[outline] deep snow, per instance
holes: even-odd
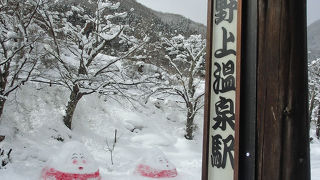
[[[92,95],[84,97],[80,102],[75,113],[72,132],[63,125],[62,120],[64,113],[64,108],[67,102],[68,94],[65,90],[55,87],[37,86],[33,83],[25,86],[9,97],[1,122],[0,132],[7,135],[6,139],[0,146],[7,149],[12,148],[12,163],[8,164],[5,169],[0,169],[0,180],[39,180],[42,169],[48,165],[50,158],[58,156],[64,143],[58,140],[64,139],[64,142],[73,141],[80,141],[93,156],[99,168],[103,179],[108,180],[138,180],[151,179],[136,175],[135,170],[139,163],[144,162],[146,158],[150,158],[155,151],[161,151],[177,170],[179,176],[169,179],[176,180],[201,180],[202,136],[202,112],[196,118],[196,123],[199,127],[195,135],[195,140],[189,141],[184,138],[184,121],[185,111],[174,100],[166,101],[151,99],[148,104],[134,103],[134,108],[131,103],[121,100],[121,104],[111,99],[105,101],[103,97]],[[320,180],[320,141],[314,137],[315,131],[313,123],[310,133],[314,140],[310,145],[312,180]],[[112,166],[106,141],[112,146],[115,128],[118,134],[113,156],[114,163]]]
[[[121,100],[121,104],[111,99],[105,101],[103,97],[92,95],[86,96],[80,101],[75,113],[72,132],[62,124],[62,118],[64,114],[64,110],[68,97],[68,92],[56,87],[37,86],[33,83],[24,86],[9,98],[3,115],[0,130],[2,135],[3,131],[7,136],[5,141],[0,145],[7,149],[12,148],[12,163],[8,164],[5,169],[0,169],[0,180],[39,180],[43,167],[46,167],[52,158],[58,156],[64,143],[58,140],[64,139],[64,142],[71,141],[78,141],[85,145],[96,161],[103,179],[114,180],[131,180],[146,179],[134,173],[137,165],[156,151],[162,151],[178,172],[178,176],[170,179],[177,180],[195,180],[201,178],[202,138],[202,122],[203,112],[196,117],[196,122],[199,127],[195,135],[195,140],[189,141],[184,138],[184,121],[185,111],[174,100],[166,101],[151,99],[148,104],[131,103]],[[112,146],[115,128],[118,135],[113,155],[114,164],[112,166],[106,141]]]
[[[312,122],[311,126],[310,135],[313,139],[311,143],[310,144],[310,148],[311,166],[311,180],[319,180],[320,178],[320,141],[316,138],[315,134],[316,134],[315,130],[315,126]]]

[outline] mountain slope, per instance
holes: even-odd
[[[180,15],[167,13],[158,12],[147,7],[140,3],[135,0],[109,0],[114,3],[120,2],[120,7],[115,11],[120,12],[128,12],[129,18],[126,23],[128,23],[137,30],[137,34],[148,29],[154,33],[157,34],[161,33],[163,35],[174,35],[181,34],[185,36],[189,36],[192,34],[202,34],[202,38],[206,36],[206,26],[202,24],[195,22]],[[95,5],[86,0],[65,0],[63,1],[58,1],[55,8],[61,9],[61,11],[65,11],[67,9],[72,5],[76,6],[76,5],[80,4],[85,7],[85,11],[89,14],[94,12]],[[91,0],[92,3],[95,0]]]
[[[310,60],[314,59],[318,57],[320,57],[320,20],[317,21],[308,26],[308,42],[309,58]]]
[[[133,13],[136,17],[141,19],[149,24],[157,23],[157,28],[153,30],[161,32],[160,31],[165,34],[167,33],[172,34],[181,34],[185,36],[188,36],[192,34],[201,34],[204,38],[206,35],[206,28],[203,24],[197,23],[180,15],[167,13],[158,12],[147,7],[139,3],[135,0],[115,0],[120,2],[121,3],[120,8],[121,9],[125,11],[130,11],[131,7],[132,8],[134,9]],[[149,23],[152,22],[153,20],[153,23]]]
[[[159,17],[161,20],[163,22],[167,24],[172,28],[179,30],[183,32],[184,31],[185,33],[200,34],[204,37],[206,36],[206,26],[203,25],[203,24],[195,22],[180,15],[176,14],[167,13],[157,12],[155,10],[155,15]]]

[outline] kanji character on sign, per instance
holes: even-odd
[[[237,10],[237,1],[235,0],[229,0],[229,4],[228,1],[228,0],[216,0],[216,12],[215,17],[216,15],[215,22],[217,25],[221,23],[222,21],[226,21],[230,23],[233,21],[234,13],[235,10]]]
[[[219,101],[215,104],[215,108],[217,116],[218,117],[213,118],[213,119],[216,123],[211,127],[215,130],[219,128],[224,131],[225,129],[226,131],[226,124],[230,124],[229,125],[234,131],[235,121],[234,123],[235,118],[234,109],[234,104],[232,99],[228,99],[220,96],[220,101]]]
[[[223,93],[230,91],[234,91],[236,89],[235,84],[234,69],[234,64],[231,60],[226,63],[227,64],[222,63],[222,72],[223,78],[221,75],[221,67],[219,63],[214,63],[217,69],[215,70],[213,75],[214,75],[213,89],[216,94]]]
[[[217,58],[221,58],[231,54],[236,55],[236,51],[233,49],[228,49],[228,43],[232,42],[233,43],[235,42],[235,38],[233,34],[234,33],[229,32],[229,36],[228,37],[228,33],[225,27],[222,27],[223,35],[222,49],[218,49],[214,54],[215,57]]]
[[[212,148],[211,163],[212,167],[223,168],[223,170],[226,166],[227,162],[227,157],[229,157],[230,161],[231,167],[234,168],[234,154],[233,156],[234,150],[234,137],[231,135],[230,135],[225,139],[223,139],[221,135],[217,134],[219,135],[212,136]],[[223,146],[223,151],[222,149]]]

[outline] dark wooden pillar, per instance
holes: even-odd
[[[257,81],[256,77],[257,67],[257,6],[257,0],[247,0],[243,1],[242,14],[242,34],[241,51],[241,80],[240,115],[240,132],[239,155],[239,180],[255,180],[256,172],[255,174],[256,166],[256,121],[257,117],[256,110],[257,99],[256,92],[256,85]]]
[[[307,97],[307,64],[306,19],[306,0],[258,0],[258,44],[257,67],[257,158],[256,180],[310,180],[309,143],[309,129]]]

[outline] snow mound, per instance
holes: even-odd
[[[164,135],[153,134],[149,133],[149,134],[138,135],[131,138],[132,142],[139,143],[140,143],[146,146],[160,145],[161,146],[168,146],[174,143],[173,142],[173,141]]]
[[[176,168],[167,158],[164,153],[159,150],[154,150],[146,154],[146,156],[142,158],[136,168],[135,174],[139,174],[139,175],[148,177],[157,178],[168,178],[175,177],[177,176],[177,172]]]
[[[59,171],[64,172],[80,174],[91,173],[95,172],[99,169],[93,157],[92,156],[85,147],[85,146],[80,143],[80,142],[75,141],[71,141],[66,143],[62,146],[61,151],[51,157],[48,163],[48,167],[53,168]]]

